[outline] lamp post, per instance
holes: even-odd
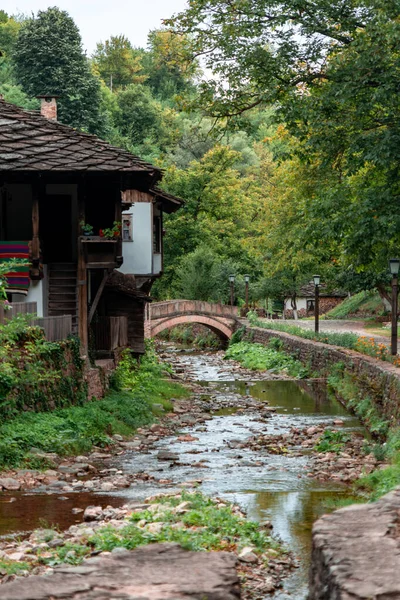
[[[398,276],[400,264],[400,259],[390,259],[389,262],[390,271],[392,275],[392,305],[391,310],[392,314],[391,319],[391,354],[396,356],[397,352],[397,341],[398,337],[397,330],[397,323],[398,301]]]
[[[315,288],[315,332],[318,333],[319,331],[319,296],[320,276],[318,275],[314,275],[313,277]]]
[[[229,274],[230,290],[230,303],[232,307],[234,304],[234,289],[235,275],[231,274],[230,276]]]
[[[244,277],[245,283],[245,306],[246,314],[247,314],[249,307],[249,283],[250,277],[249,275],[245,275]]]

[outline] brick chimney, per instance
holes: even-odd
[[[57,121],[57,96],[51,95],[44,95],[40,96],[36,96],[41,100],[41,115],[49,120]]]

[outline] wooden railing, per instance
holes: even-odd
[[[0,324],[1,324],[14,317],[19,314],[24,314],[22,315],[31,314],[37,314],[37,302],[19,302],[17,303],[10,303],[7,310],[0,306]]]
[[[64,315],[58,316],[37,318],[32,320],[32,324],[40,327],[44,330],[46,339],[51,342],[62,341],[72,334],[72,315]]]
[[[32,318],[30,322],[31,325],[38,326],[44,330],[46,339],[53,342],[64,340],[72,333],[72,315],[64,315],[62,316],[56,316],[36,318]],[[37,302],[20,302],[18,303],[10,303],[8,309],[0,308],[0,324],[3,324],[17,315],[25,315],[29,314],[34,315],[37,313]]]
[[[97,351],[109,353],[118,348],[124,347],[128,347],[128,324],[127,317],[121,316],[117,317],[99,317],[96,322],[92,322],[92,327],[95,339],[95,347]]]

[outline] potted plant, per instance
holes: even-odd
[[[81,230],[84,236],[88,237],[93,235],[93,226],[89,224],[85,223],[86,222],[82,220],[80,223]]]
[[[121,222],[115,221],[114,220],[113,227],[109,228],[101,229],[99,231],[99,236],[106,239],[116,239],[120,237],[121,235],[121,230],[122,226]]]

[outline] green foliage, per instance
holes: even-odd
[[[117,89],[128,85],[132,83],[142,83],[147,77],[139,74],[142,70],[140,62],[140,58],[133,48],[129,40],[123,35],[118,36],[111,36],[109,40],[98,43],[93,58],[94,63],[103,81],[113,89]]]
[[[163,380],[164,369],[155,359],[154,353],[150,350],[139,367],[127,353],[118,368],[114,384],[118,383],[124,388],[110,391],[104,399],[48,412],[28,412],[0,425],[0,468],[9,468],[24,464],[32,465],[35,455],[29,452],[34,448],[42,452],[56,452],[61,455],[80,454],[90,451],[93,445],[102,446],[112,444],[111,434],[119,434],[125,436],[131,435],[138,427],[154,422],[155,414],[152,404],[161,404],[169,411],[172,406],[169,398],[185,397],[188,393],[182,386]]]
[[[369,494],[370,501],[375,501],[385,494],[397,487],[400,483],[400,455],[398,454],[391,465],[383,469],[378,469],[358,480],[357,487],[366,490]]]
[[[194,300],[202,300],[206,301],[228,303],[230,298],[229,273],[237,274],[239,270],[238,265],[230,259],[222,259],[211,249],[201,245],[191,253],[187,254],[181,261],[180,265],[176,272],[175,294],[179,297]],[[235,284],[236,294],[241,294],[243,297],[244,287],[243,278],[237,276]]]
[[[256,370],[267,370],[270,372],[283,372],[290,376],[298,378],[304,378],[309,376],[309,372],[308,368],[304,367],[301,362],[284,352],[258,344],[245,342],[239,342],[230,346],[225,354],[225,358],[235,360],[239,362],[246,368]]]
[[[83,375],[83,364],[79,355],[79,341],[75,338],[71,338],[65,341],[56,343],[46,341],[42,329],[30,325],[31,316],[18,315],[0,326],[0,416],[2,421],[12,418],[19,413],[25,410],[51,410],[55,408],[83,402],[86,397],[86,386]]]
[[[328,429],[326,429],[320,438],[317,445],[315,446],[315,450],[319,452],[334,452],[338,454],[342,451],[345,446],[346,442],[348,442],[350,438],[345,432],[340,430],[336,431]]]
[[[43,11],[39,11],[37,15],[23,22],[14,46],[13,57],[16,79],[26,94],[33,96],[47,94],[60,96],[58,103],[58,115],[61,122],[92,133],[102,134],[103,130],[102,118],[100,112],[100,82],[92,73],[87,59],[83,51],[79,30],[68,13],[55,7]]]
[[[168,340],[184,344],[189,344],[197,348],[205,349],[210,348],[217,348],[221,345],[221,341],[216,334],[205,327],[200,326],[180,325],[160,333],[158,337],[162,339]]]
[[[351,409],[366,425],[373,434],[382,440],[385,439],[388,434],[390,426],[390,420],[382,416],[379,409],[379,399],[372,399],[370,396],[366,395],[356,377],[352,374],[344,369],[342,364],[336,364],[331,369],[328,379],[328,384],[333,391],[343,399],[347,407]]]
[[[232,336],[229,343],[230,346],[238,343],[242,341],[243,337],[246,332],[246,328],[243,326],[236,330]]]

